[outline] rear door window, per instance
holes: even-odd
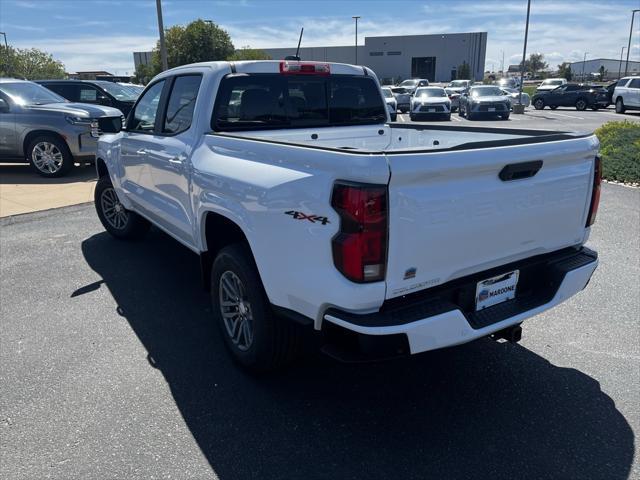
[[[188,75],[186,76],[178,76],[174,81],[169,98],[164,120],[163,133],[176,134],[188,130],[191,125],[197,96],[202,77],[199,75]]]
[[[165,80],[161,80],[156,83],[147,89],[136,105],[130,117],[131,119],[127,127],[127,131],[134,131],[150,133],[154,131],[156,119],[165,82]]]
[[[371,77],[342,75],[330,76],[262,74],[231,74],[222,80],[218,93],[212,121],[212,128],[217,131],[226,131],[277,128],[295,128],[321,126],[384,123],[386,119],[385,105],[376,83]]]
[[[636,79],[631,80],[630,85],[629,83],[628,88],[636,88],[636,89],[640,88],[640,78],[636,78]]]

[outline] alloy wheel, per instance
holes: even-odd
[[[233,344],[241,351],[247,351],[251,346],[253,342],[253,318],[251,305],[246,297],[244,285],[237,275],[231,271],[226,271],[220,276],[219,287],[219,300],[220,310],[226,331]]]
[[[100,198],[101,208],[105,218],[109,225],[115,229],[120,230],[125,228],[129,219],[129,214],[120,202],[114,189],[112,188],[105,188]]]
[[[32,151],[32,160],[37,169],[46,174],[55,174],[62,168],[64,159],[61,150],[54,144],[43,140],[35,145]]]

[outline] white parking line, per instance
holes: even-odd
[[[405,120],[403,116],[403,114],[399,114],[398,117],[399,118],[401,122],[405,122]]]
[[[460,117],[459,116],[455,116],[453,115],[452,114],[451,119],[455,121],[460,122],[462,121]]]
[[[582,117],[576,116],[553,112],[545,112],[545,114],[555,116],[560,116],[564,117],[578,119],[583,120],[586,118]]]

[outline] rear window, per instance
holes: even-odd
[[[338,75],[325,77],[320,76],[267,74],[233,74],[227,76],[222,80],[217,97],[212,120],[212,128],[216,131],[235,131],[242,130],[373,124],[386,122],[386,108],[376,84],[372,77]]]

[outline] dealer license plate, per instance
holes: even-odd
[[[496,111],[495,107],[489,107],[488,110],[490,112],[494,112]]]
[[[431,112],[435,112],[435,109],[433,108],[428,108],[428,110],[426,111]]]
[[[476,311],[510,300],[515,298],[517,285],[519,276],[519,269],[511,272],[490,278],[477,283],[476,294]]]

